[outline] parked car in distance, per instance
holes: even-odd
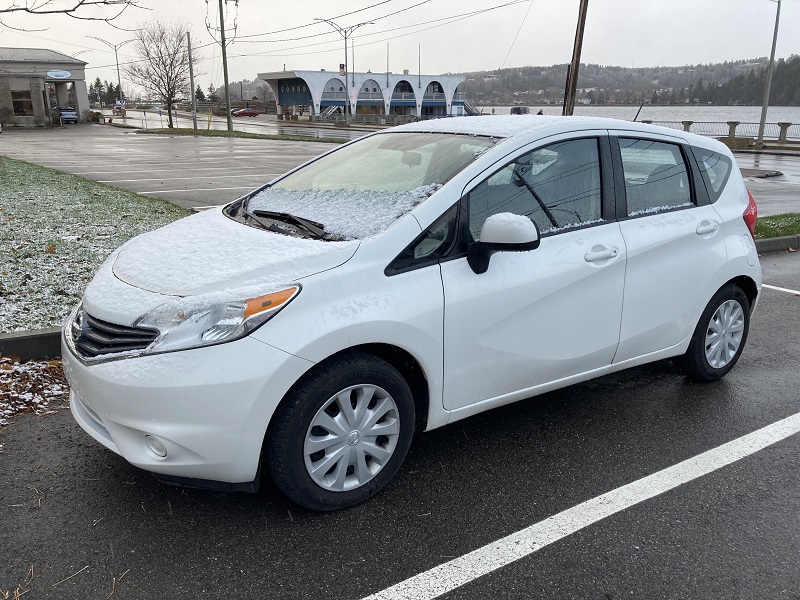
[[[245,116],[250,117],[254,117],[260,114],[258,110],[250,107],[238,109],[232,111],[232,116],[239,116],[243,117]]]
[[[59,107],[58,109],[61,120],[64,123],[71,123],[76,124],[78,121],[78,116],[77,112],[74,108],[70,107]]]
[[[303,506],[322,511],[352,506],[378,493],[399,470],[414,435],[502,405],[652,361],[681,356],[689,376],[703,382],[722,378],[741,357],[763,280],[753,237],[757,211],[730,150],[713,139],[638,123],[594,118],[521,115],[453,118],[414,123],[371,134],[327,152],[224,207],[202,212],[128,241],[101,266],[63,328],[63,358],[74,418],[96,441],[167,482],[234,490],[256,490],[263,470],[283,492]]]

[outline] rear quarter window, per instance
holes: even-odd
[[[719,199],[732,170],[732,161],[727,157],[716,152],[702,148],[692,147],[693,152],[699,169],[707,189],[712,203]]]

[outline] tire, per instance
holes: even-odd
[[[398,371],[388,363],[370,354],[353,352],[343,355],[321,365],[306,376],[284,401],[276,414],[265,445],[266,455],[271,475],[277,486],[296,503],[315,511],[330,511],[354,506],[377,494],[395,475],[407,454],[413,434],[415,411],[410,387]]]
[[[696,328],[685,356],[685,368],[689,377],[701,381],[715,381],[726,375],[734,366],[741,355],[748,336],[750,319],[750,304],[742,289],[730,283],[719,290],[711,300],[703,312]]]

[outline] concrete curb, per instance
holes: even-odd
[[[61,356],[60,336],[61,327],[24,331],[18,331],[10,333],[0,333],[0,353],[4,356],[18,356],[23,361],[56,358]]]
[[[6,356],[19,356],[21,361],[32,360],[40,360],[61,357],[61,327],[52,328],[0,334],[0,354]],[[759,254],[778,252],[784,252],[790,249],[800,249],[800,235],[795,235],[761,240],[756,240],[756,247]]]
[[[759,254],[767,253],[782,252],[788,251],[790,249],[796,250],[800,249],[800,235],[790,235],[792,236],[787,236],[758,240],[756,240],[756,247]]]

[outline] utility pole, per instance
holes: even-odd
[[[122,97],[121,82],[119,65],[118,56],[118,49],[128,43],[134,41],[133,39],[127,40],[121,43],[117,44],[113,44],[105,40],[98,37],[92,36],[86,36],[100,41],[110,47],[114,50],[115,54],[116,67],[118,75],[118,100],[122,103]]]
[[[229,88],[225,35],[225,27],[223,9],[223,4],[224,0],[219,0],[220,35],[221,44],[225,94],[226,108],[227,130],[232,133],[233,129],[231,114],[231,108]]]
[[[363,22],[344,28],[338,25],[331,20],[322,18],[316,18],[313,20],[326,22],[334,28],[344,39],[344,59],[345,71],[344,75],[345,79],[345,86],[347,90],[347,95],[345,111],[347,122],[350,123],[350,93],[348,87],[348,62],[347,58],[348,54],[348,49],[347,40],[354,30],[364,25],[375,24],[372,22]]]
[[[588,5],[588,0],[581,0],[579,11],[578,23],[575,38],[572,61],[568,68],[562,115],[567,116],[573,116],[579,67]]]
[[[193,126],[193,129],[196,133],[197,129],[196,104],[195,88],[193,72],[193,67],[191,45],[190,32],[187,31],[188,58],[189,64],[191,103],[191,110]]]
[[[767,72],[764,98],[761,112],[757,142],[757,147],[763,147],[763,138],[769,102],[769,98],[775,57],[777,38],[778,34],[781,4],[781,0],[770,0],[777,2],[777,7],[774,31],[770,59]]]

